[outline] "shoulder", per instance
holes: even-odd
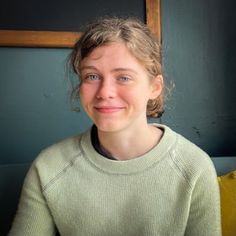
[[[30,180],[30,176],[38,176],[42,186],[45,186],[51,181],[59,176],[63,176],[67,171],[75,166],[78,162],[83,160],[83,152],[80,145],[81,140],[84,136],[88,136],[90,129],[79,135],[69,137],[42,150],[32,164],[28,174]]]
[[[173,158],[175,157],[177,162],[178,159],[183,165],[187,167],[190,166],[194,169],[193,170],[198,169],[202,170],[213,167],[213,164],[208,154],[199,147],[192,142],[181,135],[177,133],[177,139],[176,144],[173,150],[174,155]]]
[[[192,142],[181,135],[177,133],[167,126],[163,125],[159,125],[164,129],[164,137],[168,140],[172,140],[171,142],[172,144],[168,152],[169,157],[168,159],[170,164],[175,171],[180,175],[185,178],[186,182],[187,180],[190,186],[194,185],[194,182],[200,178],[205,175],[211,175],[214,179],[216,175],[214,166],[212,161],[208,154],[199,147]]]
[[[66,162],[70,162],[73,158],[73,157],[78,155],[80,153],[79,144],[80,140],[83,135],[84,134],[80,134],[80,135],[69,137],[54,144],[42,150],[37,157],[34,163],[35,165],[41,164],[45,162],[54,164],[58,164]]]

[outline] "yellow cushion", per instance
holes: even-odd
[[[219,184],[220,188],[221,198],[221,204],[222,224],[222,235],[225,236],[236,236],[236,170],[235,170],[223,176],[218,177]]]

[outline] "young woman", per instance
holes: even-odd
[[[179,236],[183,235],[196,236],[217,236],[221,234],[219,190],[215,170],[209,156],[183,137],[164,125],[147,123],[147,117],[160,117],[163,112],[163,97],[164,85],[161,68],[160,57],[160,48],[155,38],[144,24],[134,19],[107,18],[89,25],[81,38],[75,46],[72,56],[73,68],[79,76],[78,86],[75,91],[79,98],[84,109],[94,124],[89,130],[80,135],[69,138],[44,150],[34,162],[25,180],[17,214],[9,235],[25,236],[30,235],[54,235],[56,231],[65,236],[72,235],[93,236],[155,236]]]

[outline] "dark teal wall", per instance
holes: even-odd
[[[163,122],[168,124],[194,142],[199,145],[212,156],[236,156],[236,97],[235,93],[236,89],[236,29],[235,25],[236,21],[235,15],[236,3],[232,0],[225,1],[219,0],[203,0],[199,1],[193,0],[162,0],[162,7],[163,57],[163,62],[167,81],[174,81],[175,87],[172,95],[167,102],[166,113],[162,120]]]
[[[233,1],[207,0],[196,1],[192,0],[162,0],[163,63],[166,81],[174,81],[175,87],[166,104],[166,113],[160,121],[167,124],[200,146],[212,156],[236,156],[235,142],[236,132],[236,108],[235,56],[236,48],[235,43],[234,10],[236,5]],[[70,110],[68,94],[69,88],[65,78],[65,72],[66,60],[70,52],[70,49],[43,49],[21,48],[0,48],[0,164],[32,162],[41,149],[68,136],[81,132],[90,126],[90,122],[84,113],[75,113]],[[121,8],[126,10],[125,15],[135,15],[133,8],[121,4]],[[136,14],[143,20],[145,13],[144,4],[139,3],[139,8],[143,8]],[[93,11],[81,12],[77,12],[86,18],[93,17]],[[117,13],[121,11],[117,5]],[[103,7],[99,12],[104,10],[104,4]],[[110,11],[106,7],[106,12]]]
[[[70,84],[68,80],[68,75],[66,71],[67,59],[70,53],[70,49],[46,49],[0,48],[0,70],[1,74],[0,85],[0,126],[1,130],[0,135],[0,164],[30,162],[38,153],[43,148],[67,136],[80,132],[89,127],[90,123],[86,116],[83,112],[80,113],[72,112],[69,97]]]

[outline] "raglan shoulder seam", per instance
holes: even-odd
[[[78,136],[73,136],[54,144],[47,148],[41,151],[41,152],[35,160],[31,167],[31,168],[35,169],[38,180],[39,179],[41,187],[41,190],[44,194],[50,188],[69,171],[70,171],[81,158],[84,155],[78,144],[80,143],[81,135]]]
[[[66,172],[70,170],[75,164],[79,158],[80,157],[82,156],[82,152],[79,153],[70,160],[65,167],[60,170],[56,175],[45,184],[42,187],[42,192],[46,192],[53,184],[63,176],[65,176],[63,175],[67,173]]]
[[[180,135],[178,134],[176,135],[176,139],[175,146],[174,144],[171,151],[170,149],[170,153],[171,161],[173,164],[173,169],[175,169],[186,181],[189,187],[189,189],[192,189],[193,187],[193,179],[195,179],[195,181],[200,174],[200,173],[204,172],[205,168],[201,169],[202,170],[193,167],[195,166],[189,166],[187,161],[185,163],[183,158],[190,158],[190,156],[183,157],[181,151],[176,148],[180,146],[179,143],[181,138],[184,138]],[[193,163],[192,160],[191,163]],[[179,155],[179,159],[178,157]],[[193,178],[190,178],[191,177]]]

